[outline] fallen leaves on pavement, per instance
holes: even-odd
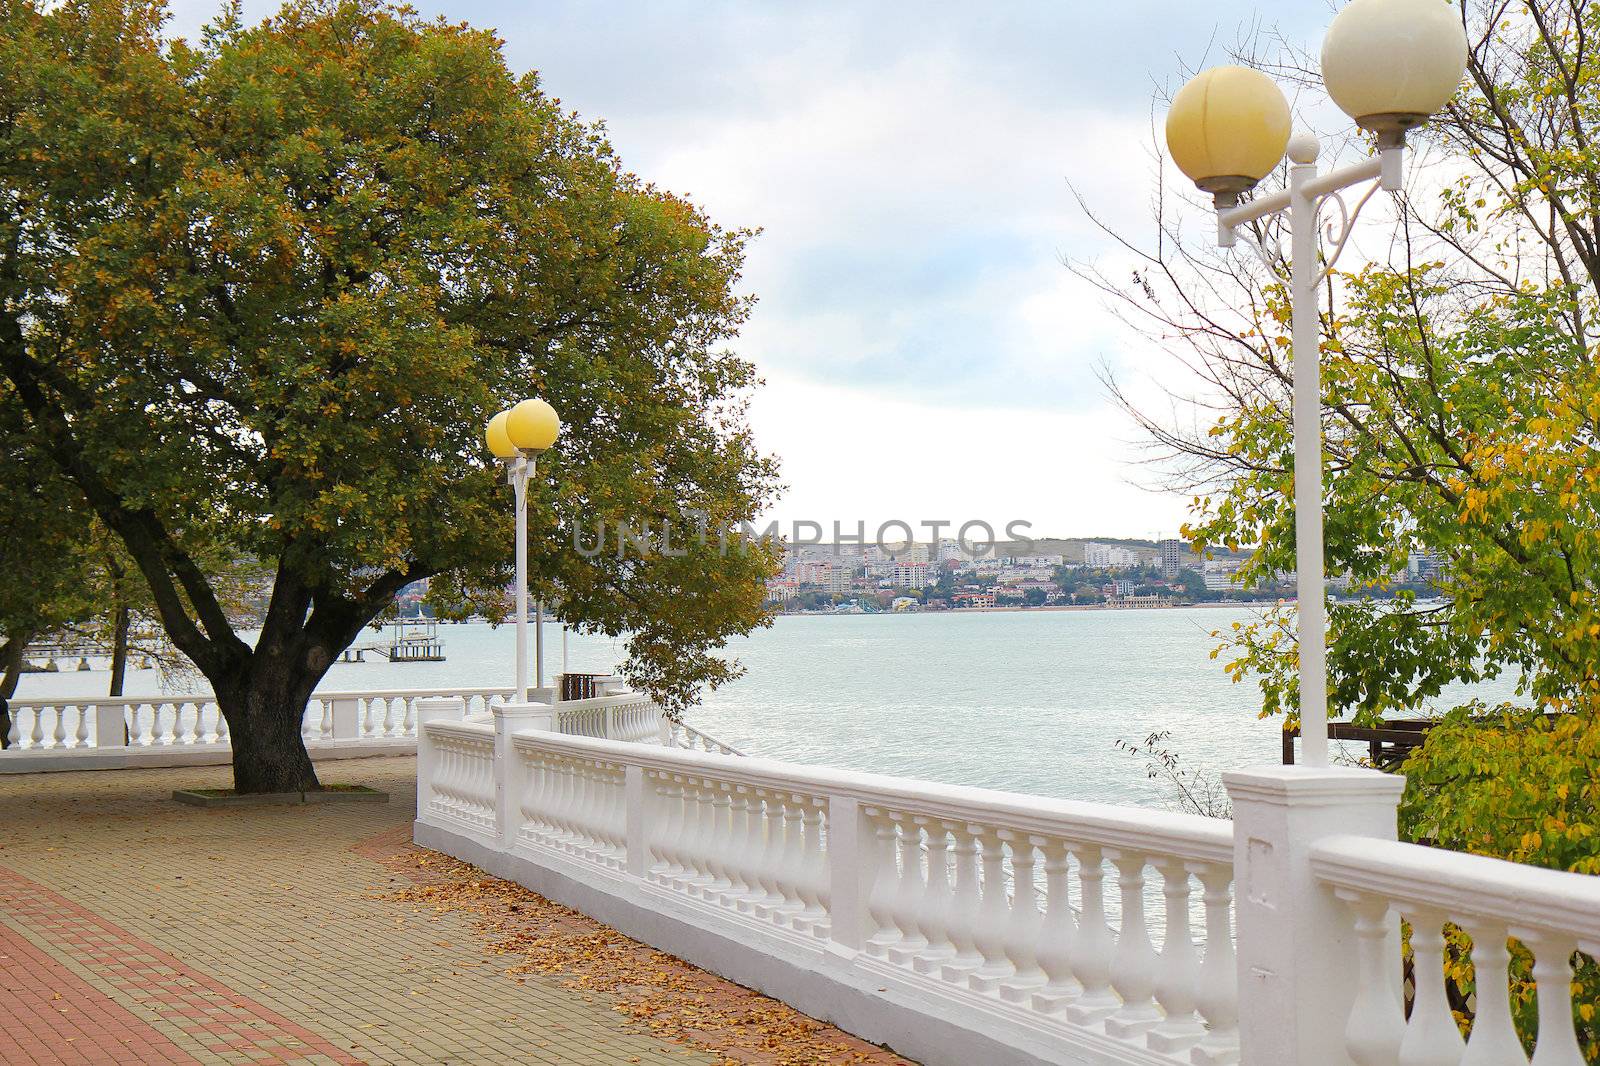
[[[385,861],[417,883],[378,897],[443,914],[471,915],[476,932],[486,939],[488,950],[512,960],[505,973],[521,981],[532,975],[560,980],[565,986],[611,1000],[614,1009],[665,1039],[717,1054],[725,1066],[831,1066],[835,1064],[908,1065],[908,1061],[809,1017],[780,1002],[716,976],[642,944],[578,912],[555,903],[519,885],[492,877],[472,865],[408,844]]]

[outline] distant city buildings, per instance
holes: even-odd
[[[1112,569],[1134,567],[1140,564],[1139,552],[1129,548],[1095,542],[1084,544],[1084,559],[1086,566]]]
[[[1116,542],[1071,540],[1037,541],[1033,551],[1019,551],[1020,543],[973,553],[952,537],[934,543],[866,544],[855,542],[789,545],[781,572],[768,583],[768,601],[790,610],[914,611],[1003,607],[1086,606],[1153,606],[1256,595],[1236,578],[1243,553],[1218,551],[1204,558],[1182,539]]]

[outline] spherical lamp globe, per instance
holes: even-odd
[[[552,446],[560,433],[561,423],[554,409],[542,399],[532,398],[521,401],[509,411],[505,426],[508,439],[515,448],[523,452],[541,452]]]
[[[1201,190],[1222,196],[1234,196],[1250,189],[1275,168],[1283,156],[1290,135],[1291,123],[1288,103],[1272,79],[1257,70],[1237,66],[1225,66],[1206,69],[1185,85],[1174,98],[1166,120],[1166,139],[1172,160]]]
[[[517,449],[511,442],[506,429],[506,424],[509,418],[510,411],[503,411],[493,416],[486,425],[486,443],[491,454],[498,459],[510,459],[516,457]]]
[[[1353,0],[1336,16],[1324,39],[1322,51],[1322,78],[1333,101],[1362,127],[1378,133],[1381,145],[1399,145],[1406,130],[1422,125],[1449,102],[1459,88],[1467,64],[1467,43],[1458,8],[1441,0]]]

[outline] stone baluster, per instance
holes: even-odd
[[[228,742],[229,736],[226,718],[221,709],[220,704],[215,704],[216,712],[216,733],[215,742],[219,744]]]
[[[1148,1046],[1163,1053],[1177,1053],[1197,1043],[1205,1032],[1195,1011],[1195,999],[1200,979],[1200,959],[1195,947],[1191,913],[1191,872],[1188,864],[1176,857],[1162,856],[1155,861],[1163,879],[1165,925],[1154,996],[1165,1014],[1161,1024],[1148,1033]]]
[[[1106,1029],[1109,1034],[1123,1039],[1130,1039],[1151,1029],[1163,1019],[1154,999],[1159,958],[1152,943],[1145,912],[1145,869],[1149,859],[1144,853],[1129,849],[1118,849],[1110,856],[1118,872],[1121,908],[1121,920],[1112,970],[1112,984],[1123,1002],[1121,1008],[1106,1021]]]
[[[1346,1049],[1358,1066],[1395,1066],[1406,1027],[1402,1000],[1394,982],[1401,960],[1392,950],[1391,935],[1393,924],[1389,902],[1381,897],[1339,888],[1334,893],[1352,912],[1357,940],[1357,964],[1356,993],[1345,1034]],[[1474,1029],[1475,1039],[1484,1017],[1481,1013]],[[1479,987],[1479,1003],[1485,1003],[1484,989]],[[1506,1060],[1496,1058],[1487,1061],[1500,1063]],[[1474,962],[1480,961],[1475,951]]]
[[[920,827],[909,814],[893,811],[892,816],[898,829],[899,876],[893,913],[895,923],[902,935],[888,951],[889,960],[897,964],[910,966],[914,958],[928,946],[919,924],[925,889]]]
[[[1037,959],[1038,942],[1043,928],[1043,917],[1039,908],[1036,875],[1036,839],[1020,832],[1008,832],[1001,835],[1010,843],[1013,888],[1011,909],[1005,935],[1005,951],[1014,968],[1014,973],[1000,988],[1002,998],[1009,1002],[1022,1004],[1031,1002],[1032,992],[1046,983],[1046,976]]]
[[[626,870],[629,838],[627,782],[627,768],[622,765],[607,765],[611,800],[611,815],[610,840],[614,869]]]
[[[151,742],[153,746],[165,746],[171,743],[171,738],[166,728],[163,724],[163,710],[167,707],[172,705],[159,702],[152,703]],[[176,711],[174,706],[174,715]]]
[[[922,829],[927,841],[927,880],[917,925],[927,945],[912,962],[913,968],[920,973],[942,975],[943,964],[956,956],[956,949],[948,932],[953,918],[954,901],[949,868],[949,826],[941,820],[929,817],[917,817],[914,823]]]
[[[1572,955],[1578,946],[1572,938],[1564,934],[1519,931],[1515,934],[1534,954],[1532,973],[1535,982],[1538,1006],[1538,1036],[1531,1066],[1584,1066],[1585,1060],[1575,1035],[1572,1005]]]
[[[558,764],[567,781],[561,848],[568,854],[581,854],[590,840],[589,825],[590,778],[589,769],[583,760],[565,755],[559,758]]]
[[[884,957],[889,947],[898,942],[902,935],[894,920],[893,907],[898,879],[895,845],[896,834],[894,822],[882,808],[864,807],[862,811],[871,827],[871,841],[866,853],[874,871],[866,906],[870,931],[863,947],[869,955]]]
[[[776,798],[782,809],[783,843],[779,887],[785,900],[772,913],[773,920],[783,925],[792,925],[797,917],[805,910],[806,904],[799,887],[804,877],[805,847],[803,823],[804,813],[797,797],[781,792]]]
[[[553,848],[562,849],[571,835],[569,817],[572,794],[576,784],[566,760],[546,751],[543,756],[549,783],[546,819],[549,826],[546,843]]]
[[[73,747],[84,747],[88,745],[89,726],[89,719],[93,709],[93,705],[81,705],[76,708],[77,712],[77,721],[73,736]]]
[[[391,737],[395,735],[394,699],[383,698],[382,736]]]
[[[646,879],[669,886],[684,868],[678,858],[678,849],[682,827],[682,790],[665,771],[648,770],[646,778],[650,799],[654,806],[651,860],[646,872]]]
[[[1067,844],[1058,838],[1034,838],[1044,856],[1046,904],[1036,956],[1047,982],[1030,998],[1033,1009],[1046,1014],[1058,1013],[1082,990],[1072,975],[1071,961],[1073,950],[1075,919],[1070,897],[1070,860]]]
[[[569,784],[564,768],[559,759],[548,752],[538,752],[538,762],[539,774],[542,782],[540,792],[542,798],[540,843],[551,848],[559,848],[563,832],[561,823],[564,796]]]
[[[714,851],[718,843],[716,839],[718,812],[716,806],[717,791],[713,783],[703,778],[688,779],[694,802],[694,833],[692,850],[694,874],[683,886],[688,895],[697,897],[718,880]]]
[[[67,711],[67,704],[58,704],[54,709],[54,718],[50,735],[50,748],[61,748],[66,746],[66,734],[65,723]]]
[[[542,786],[542,774],[537,753],[513,747],[512,756],[521,763],[520,788],[514,800],[519,823],[518,830],[513,836],[511,843],[513,847],[529,842],[538,842],[541,829],[540,790]],[[419,725],[419,739],[426,722],[425,718]]]
[[[981,966],[983,960],[974,943],[973,930],[979,919],[981,895],[976,834],[981,829],[958,821],[949,824],[952,843],[955,883],[950,905],[947,927],[954,954],[942,966],[940,972],[943,980],[964,985],[969,974]]]
[[[752,853],[751,846],[753,838],[752,806],[750,791],[746,786],[733,784],[728,787],[730,800],[728,845],[726,856],[730,887],[723,899],[723,904],[747,912],[752,901],[761,894],[752,867]]]
[[[827,856],[822,843],[823,801],[810,796],[797,796],[796,800],[802,806],[802,859],[797,880],[798,893],[804,903],[804,908],[795,920],[796,927],[809,931],[816,936],[825,936],[827,931],[829,876]]]
[[[609,764],[599,763],[595,770],[597,783],[601,786],[601,807],[603,814],[599,836],[603,845],[602,852],[606,864],[616,869],[621,869],[625,861],[626,819],[626,808],[621,783],[617,776],[618,768]]]
[[[568,851],[573,854],[584,855],[595,848],[599,834],[598,829],[598,792],[595,768],[593,762],[587,759],[570,759],[568,765],[575,782],[570,820],[572,833],[568,843]]]
[[[11,748],[20,747],[20,727],[21,709],[12,713],[10,722],[7,728],[7,746]],[[37,720],[37,712],[35,711],[34,715]]]
[[[434,788],[435,794],[435,804],[442,812],[449,813],[453,812],[457,805],[455,786],[458,756],[452,741],[447,740],[440,744],[437,750],[436,778]]]
[[[575,807],[575,827],[577,831],[574,847],[575,853],[588,857],[593,855],[601,846],[603,835],[605,789],[599,768],[593,760],[585,758],[575,759],[575,770],[578,776],[578,801]]]
[[[982,867],[982,900],[973,935],[975,946],[983,958],[983,964],[968,977],[969,989],[985,994],[996,993],[1001,982],[1013,976],[1015,969],[1006,953],[1005,933],[1009,912],[1005,868],[1005,848],[997,829],[985,826],[979,833]]]
[[[549,820],[552,780],[544,753],[535,750],[515,749],[523,764],[523,786],[521,798],[522,824],[518,841],[546,847],[549,843]]]
[[[685,814],[687,826],[683,851],[686,874],[679,879],[678,887],[690,895],[696,895],[700,887],[710,883],[715,879],[707,864],[706,853],[708,834],[711,827],[711,799],[700,779],[686,776],[684,780],[685,794]]]
[[[786,902],[780,888],[782,848],[782,830],[781,815],[775,818],[775,802],[771,793],[763,790],[753,790],[751,800],[751,868],[754,876],[753,895],[741,908],[759,917],[768,918],[774,909]]]
[[[1200,969],[1200,979],[1195,1000],[1206,1027],[1206,1035],[1191,1053],[1191,1060],[1199,1066],[1237,1062],[1239,1057],[1238,992],[1237,963],[1233,936],[1232,869],[1227,865],[1206,864],[1196,871],[1202,885],[1205,916],[1205,950]]]
[[[1461,1066],[1501,1066],[1506,1063],[1520,1063],[1526,1055],[1515,1030],[1510,1004],[1508,969],[1512,957],[1507,947],[1508,931],[1504,924],[1489,922],[1464,923],[1473,943],[1471,956],[1475,977],[1475,1009],[1471,1033]],[[1373,1050],[1390,1054],[1386,1062],[1394,1062],[1405,1024],[1390,975],[1399,967],[1400,960],[1391,950],[1388,902],[1380,898],[1339,892],[1355,913],[1362,975],[1347,1034],[1347,1046],[1353,1059],[1363,1066],[1379,1061],[1361,1041],[1362,1031],[1356,1020],[1356,1011],[1376,1006],[1382,1012],[1385,1032],[1393,1032],[1393,1040]],[[1374,976],[1381,974],[1383,1003],[1374,1005],[1366,981],[1370,969]]]
[[[1077,860],[1081,905],[1080,918],[1074,939],[1073,974],[1082,988],[1082,994],[1066,1007],[1069,1020],[1078,1025],[1092,1025],[1119,1007],[1120,1001],[1111,986],[1110,978],[1115,942],[1105,914],[1103,853],[1097,845],[1081,844],[1073,846]]]
[[[414,736],[416,728],[416,697],[405,697],[404,702],[404,715],[401,727],[401,734],[407,736]]]
[[[1420,910],[1406,915],[1412,928],[1410,941],[1413,953],[1414,996],[1412,1012],[1400,1048],[1400,1066],[1458,1066],[1465,1050],[1465,1043],[1457,1026],[1448,1002],[1443,973],[1444,940],[1442,930],[1446,916],[1433,911]]]
[[[366,738],[373,735],[376,728],[374,708],[374,703],[380,698],[376,697],[368,697],[363,700],[363,714],[361,735]]]
[[[714,877],[711,883],[701,888],[701,898],[719,904],[734,886],[732,867],[738,860],[734,852],[736,846],[732,838],[732,824],[733,799],[730,786],[723,782],[709,781],[708,784],[713,791],[711,818],[711,829],[707,841],[708,866]]]
[[[679,834],[678,857],[683,870],[673,878],[673,887],[686,891],[697,880],[703,877],[710,878],[704,869],[702,843],[706,813],[703,809],[701,793],[698,783],[693,777],[678,776],[674,779],[680,784],[682,792],[682,811],[683,825]]]

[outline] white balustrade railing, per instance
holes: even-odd
[[[495,734],[493,726],[477,722],[433,722],[428,730],[432,753],[426,787],[419,792],[419,813],[461,823],[473,829],[493,831],[496,823]]]
[[[1363,1066],[1507,1066],[1530,1061],[1513,1020],[1510,941],[1519,944],[1533,956],[1531,979],[1536,986],[1537,1044],[1531,1061],[1539,1066],[1583,1066],[1585,1060],[1575,1035],[1573,967],[1575,952],[1600,960],[1600,879],[1409,844],[1358,837],[1335,837],[1315,844],[1310,859],[1312,871],[1345,904],[1358,949],[1359,973],[1350,976],[1358,991],[1345,1032],[1349,1056]],[[1447,995],[1445,963],[1447,925],[1461,931],[1455,950],[1467,944],[1474,980],[1470,1036],[1464,1039]],[[1401,918],[1409,928],[1414,992],[1408,1018],[1400,991],[1403,961],[1396,927]]]
[[[9,743],[0,753],[0,768],[10,755],[47,755],[65,767],[74,754],[111,749],[170,752],[175,757],[185,750],[225,751],[229,745],[227,723],[213,694],[164,697],[20,699],[10,703]],[[401,745],[416,739],[419,701],[441,698],[460,700],[468,720],[487,721],[494,707],[510,702],[515,690],[509,686],[316,692],[309,701],[302,723],[302,736],[312,748],[336,748],[341,745]],[[624,691],[587,699],[553,703],[557,730],[563,733],[639,743],[670,745],[728,754],[741,754],[734,748],[683,724],[669,721],[654,702],[642,694]],[[547,704],[556,694],[552,688],[529,690],[530,700]]]
[[[227,744],[227,728],[214,694],[201,693],[160,697],[74,697],[13,699],[10,703],[9,751],[40,751],[125,745],[140,748]],[[469,713],[483,713],[514,695],[513,687],[469,687],[315,692],[309,701],[301,730],[308,741],[415,737],[416,700],[433,697],[459,697],[465,700]],[[550,690],[536,690],[532,698],[548,698]],[[100,736],[101,723],[108,735]]]
[[[404,689],[314,693],[308,705],[301,731],[308,741],[324,740],[411,738],[416,736],[417,700],[431,698],[463,698],[469,716],[483,716],[494,706],[507,701],[515,694],[515,688],[490,686],[473,688]],[[530,699],[549,699],[551,689],[530,690]]]
[[[745,753],[731,745],[721,741],[685,723],[668,719],[663,716],[661,720],[662,743],[667,746],[690,750],[696,750],[714,754],[741,755]]]
[[[657,705],[646,696],[631,692],[556,703],[557,731],[567,735],[588,736],[635,742],[658,742],[660,738],[660,722],[664,720]]]
[[[1236,1062],[1238,1044],[1232,910],[1233,834],[1229,823],[1183,815],[1057,800],[651,745],[622,743],[517,726],[507,719],[501,760],[492,767],[507,798],[498,822],[464,818],[428,799],[419,806],[420,822],[474,830],[476,840],[538,864],[571,863],[586,884],[623,883],[691,908],[704,922],[833,951],[875,985],[890,981],[923,995],[991,1012],[1029,1031],[1083,1037],[1101,1052],[1082,1061],[1125,1061],[1105,1049],[1126,1051],[1132,1062]],[[426,721],[426,742],[442,753],[464,743],[461,723]],[[492,796],[480,754],[471,769],[481,797]],[[419,760],[422,793],[433,795],[434,761]],[[492,750],[487,724],[477,724],[477,752]]]

